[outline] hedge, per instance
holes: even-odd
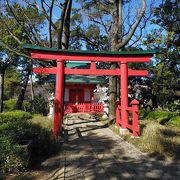
[[[29,161],[26,156],[26,159],[23,152],[23,147],[21,146],[22,142],[26,142],[30,141],[32,142],[31,149],[31,154],[36,157],[33,158],[37,160],[37,157],[44,155],[52,154],[58,150],[58,143],[54,141],[51,130],[44,128],[40,125],[38,124],[32,123],[32,121],[27,119],[32,117],[30,113],[19,111],[16,111],[12,112],[0,113],[0,174],[5,173],[21,171],[25,169],[27,169],[28,161]]]
[[[0,126],[2,123],[13,122],[20,121],[30,119],[32,116],[30,113],[22,111],[17,110],[17,111],[6,112],[4,113],[0,113]]]

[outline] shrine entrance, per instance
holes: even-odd
[[[138,122],[138,105],[139,103],[136,99],[131,102],[132,107],[129,107],[128,102],[128,76],[147,76],[148,74],[147,70],[134,70],[128,68],[128,63],[133,63],[137,62],[140,63],[145,62],[149,62],[155,51],[142,51],[122,52],[98,51],[66,50],[62,50],[54,48],[48,48],[30,45],[25,45],[24,47],[30,54],[32,58],[46,61],[50,61],[54,60],[58,66],[50,68],[34,68],[33,71],[39,74],[56,74],[56,88],[54,106],[54,121],[53,134],[57,139],[59,130],[62,126],[63,117],[64,111],[63,103],[64,89],[64,74],[81,75],[101,75],[116,76],[120,76],[120,83],[121,85],[120,90],[121,94],[119,98],[121,100],[116,102],[116,124],[119,128],[120,125],[122,129],[131,129],[134,136],[138,136],[139,131]],[[64,66],[65,61],[90,61],[91,63],[89,69],[74,69],[68,68]],[[120,64],[120,68],[114,69],[96,69],[96,62],[116,62]],[[132,121],[129,121],[129,111],[132,111]]]

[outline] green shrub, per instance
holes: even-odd
[[[14,109],[16,102],[16,100],[14,99],[10,99],[5,101],[4,102],[4,110],[7,111],[12,111]]]
[[[9,122],[20,121],[30,119],[32,117],[30,113],[22,111],[17,110],[17,111],[8,112],[0,113],[0,124]]]
[[[22,107],[23,111],[30,112],[32,111],[32,103],[28,101],[24,101]]]
[[[169,121],[172,117],[176,116],[178,113],[173,112],[161,111],[151,111],[153,112],[149,112],[147,116],[145,118],[149,120],[157,120],[160,124],[164,124]]]
[[[38,125],[36,125],[36,128],[33,128],[33,134],[35,135],[33,139],[33,150],[32,152],[33,156],[39,157],[40,156],[45,155],[49,155],[55,152],[57,152],[58,148],[57,147],[58,144],[55,141],[52,135],[52,132],[51,131],[47,131],[47,129],[43,128]]]
[[[17,143],[23,140],[26,140],[31,139],[32,134],[31,132],[32,128],[33,128],[29,122],[17,121],[15,122],[11,122],[3,123],[0,127],[0,134],[1,134],[0,136],[10,136],[12,138],[13,142]]]
[[[175,116],[171,118],[167,123],[167,125],[173,125],[177,127],[180,127],[180,116]]]
[[[138,118],[141,120],[145,118],[149,112],[150,111],[144,110],[139,110],[138,113]]]
[[[52,134],[53,120],[46,117],[38,115],[39,116],[35,115],[31,120],[32,125],[33,127],[30,133],[35,135],[34,138],[33,148],[34,150],[33,154],[37,156],[51,154],[57,151],[58,150],[57,146],[59,145],[55,142],[53,135]]]
[[[7,136],[5,137],[0,137],[0,169],[1,169],[3,173],[8,172],[16,172],[20,170],[22,170],[27,167],[27,162],[21,155],[22,150],[20,146],[18,144],[14,144],[11,139],[11,138]]]
[[[10,112],[0,113],[0,169],[4,172],[18,171],[23,169],[27,167],[27,159],[25,159],[22,153],[22,147],[17,143],[19,142],[26,138],[27,134],[29,137],[29,130],[27,127],[29,123],[29,122],[25,121],[30,118],[32,118],[31,117],[30,113],[25,112],[21,111],[14,111]]]
[[[34,105],[34,109],[35,113],[46,115],[48,114],[48,102],[46,102],[45,97],[44,99],[43,95],[39,94],[40,95],[35,96],[33,104]]]
[[[43,155],[48,155],[58,151],[58,145],[53,138],[52,134],[51,129],[48,125],[48,128],[44,127],[42,127],[43,121],[46,119],[42,119],[41,124],[40,123],[36,123],[31,120],[26,121],[32,116],[29,113],[20,111],[16,111],[14,112],[1,113],[0,116],[0,168],[3,172],[20,171],[18,170],[26,169],[28,163],[28,159],[24,157],[23,149],[21,145],[23,143],[22,142],[31,140],[32,142],[31,151],[33,156],[35,160],[39,157]],[[48,121],[48,124],[51,124],[52,124],[51,121]]]
[[[170,102],[167,104],[167,108],[171,111],[179,111],[180,107],[180,101],[179,100],[175,100],[177,101]]]

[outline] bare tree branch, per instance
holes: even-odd
[[[136,29],[145,13],[146,6],[146,2],[145,0],[141,0],[142,4],[142,5],[139,15],[134,23],[131,27],[131,28],[126,38],[123,39],[122,42],[118,43],[116,46],[116,50],[118,50],[125,46],[131,38],[133,35]]]
[[[65,0],[64,5],[63,3],[62,8],[61,17],[59,21],[58,34],[58,48],[61,49],[62,47],[62,41],[63,31],[63,27],[65,16],[67,5],[67,0]]]
[[[52,0],[51,3],[50,7],[50,11],[49,20],[50,18],[49,25],[49,42],[50,42],[49,46],[51,49],[52,45],[52,28],[51,30],[52,22],[52,14],[53,10],[54,0]]]
[[[15,54],[26,58],[31,59],[31,57],[26,55],[27,54],[20,53],[17,49],[13,49],[11,48],[3,42],[0,40],[0,45],[11,52],[15,53]]]
[[[87,42],[93,46],[96,47],[97,51],[99,48],[99,47],[95,42],[91,40],[83,34],[81,32],[79,35],[83,41],[84,40],[86,42]]]
[[[128,46],[129,49],[131,47],[138,42],[142,37],[144,28],[145,28],[147,23],[151,17],[152,14],[151,14],[146,18],[145,16],[144,19],[145,19],[144,24],[140,27],[140,31],[139,35],[133,43]]]
[[[102,17],[100,12],[101,12],[99,8],[98,9],[98,13],[100,18],[101,24],[104,28],[106,33],[107,33],[108,36],[109,34],[109,32],[107,28],[107,24],[106,26],[105,24]]]
[[[50,10],[50,6],[47,4],[45,0],[43,0],[43,2]]]
[[[44,0],[41,0],[42,11],[46,18],[49,22],[50,24],[50,20],[51,21],[51,25],[56,31],[57,29],[57,27],[50,19],[50,18],[47,13],[44,6]],[[48,7],[49,7],[49,6],[48,5]]]
[[[69,42],[70,32],[70,17],[72,5],[72,0],[68,0],[66,9],[64,18],[63,27],[63,34],[64,32],[63,36],[63,40],[62,45],[64,46],[61,48],[65,49],[68,49]]]
[[[8,51],[13,53],[19,56],[26,58],[30,60],[30,64],[31,62],[33,65],[33,61],[37,63],[38,64],[43,67],[47,67],[47,65],[46,65],[41,61],[40,61],[33,59],[29,56],[25,54],[20,52],[16,49],[13,49],[0,40],[0,46],[1,46],[8,50]],[[51,62],[49,63],[53,66],[54,65],[53,62]]]

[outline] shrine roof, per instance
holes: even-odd
[[[27,44],[23,46],[24,48],[25,49],[29,51],[37,51],[50,52],[55,53],[76,54],[82,54],[87,55],[85,54],[90,55],[88,54],[97,55],[95,54],[100,55],[152,55],[158,52],[156,50],[144,51],[100,51],[84,50],[71,50],[69,49],[67,50],[55,48],[51,48],[39,46],[31,45],[32,44]]]
[[[65,77],[65,81],[66,83],[77,84],[77,83],[80,84],[103,84],[105,81],[106,80],[102,77],[97,76],[93,76],[87,75],[89,76],[81,75],[66,75]]]
[[[85,69],[90,68],[90,63],[88,62],[82,62],[84,61],[79,62],[75,61],[76,62],[72,61],[74,62],[70,61],[66,61],[66,67],[69,68],[73,68],[71,69],[75,68],[80,69]]]
[[[105,82],[105,78],[101,76],[97,76],[83,75],[66,75],[65,78],[65,82],[68,84],[104,84]],[[51,73],[50,78],[50,82],[55,82],[56,77],[57,76],[53,74],[53,76]]]

